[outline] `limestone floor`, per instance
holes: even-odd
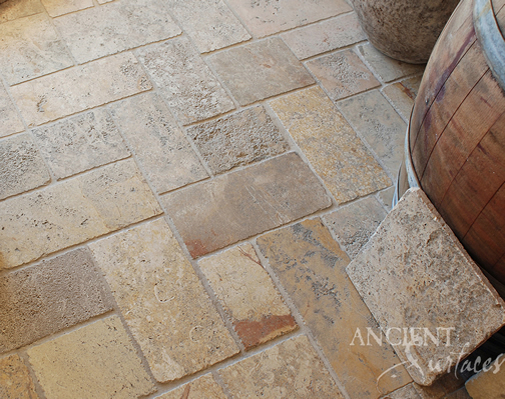
[[[357,398],[423,398],[443,398],[461,385],[449,379],[428,391],[414,384],[403,367],[379,376],[400,362],[391,347],[351,345],[357,328],[378,327],[344,270],[390,209],[394,180],[401,161],[405,129],[423,69],[386,58],[369,45],[349,4],[342,0],[7,0],[0,8],[0,398]]]

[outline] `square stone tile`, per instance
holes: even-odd
[[[22,360],[17,354],[13,354],[4,358],[0,359],[0,397],[4,398],[31,399],[37,399],[40,397],[36,394],[34,383],[30,375],[27,367]]]
[[[211,169],[213,173],[218,174],[225,172],[235,167],[249,164],[283,153],[289,149],[289,145],[263,106],[256,106],[211,122],[204,123],[187,129],[188,134]]]
[[[242,106],[282,93],[313,84],[314,80],[311,76],[280,38],[272,38],[261,41],[236,47],[213,55],[208,58],[210,63],[233,95]]]
[[[321,83],[328,93],[333,102],[381,85],[353,50],[344,50],[339,52],[330,54],[307,62],[306,65]]]
[[[227,399],[221,387],[216,382],[211,374],[207,374],[199,378],[172,391],[156,397],[156,399]]]
[[[470,258],[423,192],[418,189],[410,189],[388,216],[359,255],[347,268],[349,276],[386,334],[392,328],[406,328],[407,332],[402,344],[390,333],[390,339],[396,343],[395,350],[407,367],[412,378],[420,385],[428,385],[458,362],[458,353],[469,354],[492,334],[505,324],[505,304],[474,262]],[[429,338],[424,331],[411,329],[427,328],[436,339]],[[441,366],[439,370],[434,365],[438,362]]]
[[[78,11],[95,6],[94,5],[92,0],[63,0],[65,1],[57,0],[40,0],[51,17],[57,17],[68,13]]]
[[[0,119],[2,123],[0,127],[0,137],[6,136],[15,133],[23,131],[25,129],[23,123],[18,115],[14,106],[10,99],[8,94],[4,87],[0,83]]]
[[[389,85],[382,89],[383,93],[387,96],[403,119],[408,123],[410,119],[410,117],[422,78],[422,74],[418,76],[411,78]]]
[[[36,14],[44,12],[44,8],[39,0],[22,0],[16,1],[8,0],[1,3],[0,6],[0,23],[3,23],[12,20]]]

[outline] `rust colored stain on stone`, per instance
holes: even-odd
[[[204,255],[210,252],[202,242],[201,240],[192,240],[190,241],[185,241],[185,245],[186,245],[188,250],[193,258],[194,259]]]
[[[259,321],[242,320],[235,323],[234,326],[235,330],[241,339],[246,349],[249,349],[267,341],[273,336],[277,336],[290,331],[294,330],[297,326],[296,322],[292,315],[283,315],[281,316],[271,315],[263,318]]]

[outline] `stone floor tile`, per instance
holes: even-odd
[[[404,156],[404,144],[407,125],[390,104],[379,91],[372,91],[343,101],[338,104],[341,111],[357,132],[361,134],[377,155],[389,171],[391,175],[396,177]]]
[[[250,35],[240,22],[233,14],[226,4],[221,0],[202,1],[200,0],[169,0],[168,3],[173,14],[184,30],[191,38],[196,45],[200,52],[204,53],[230,46],[231,45],[251,39]]]
[[[222,399],[227,399],[222,389],[215,381],[211,374],[207,374],[199,378],[172,391],[156,397],[156,399]]]
[[[46,160],[57,179],[61,179],[129,156],[130,154],[124,143],[120,134],[110,115],[103,109],[99,109],[67,119],[50,126],[33,130],[33,135],[43,156]]]
[[[225,172],[235,167],[247,165],[282,153],[289,150],[289,145],[263,106],[256,106],[211,122],[204,123],[187,129],[188,134],[209,166],[213,173],[218,174]]]
[[[43,14],[39,14],[0,24],[0,65],[0,71],[8,83],[12,85],[72,66],[73,61],[48,18]]]
[[[92,0],[67,0],[63,1],[59,0],[40,0],[51,17],[57,17],[68,13],[78,11],[95,6],[94,5]]]
[[[47,397],[56,399],[81,398],[134,398],[150,394],[157,389],[142,366],[141,359],[136,355],[136,350],[117,316],[113,316],[96,322],[32,348],[27,351],[29,360],[42,387]]]
[[[297,324],[266,271],[261,264],[254,249],[251,244],[245,244],[199,261],[199,265],[225,310],[231,317],[233,325],[245,348],[249,349],[297,328]]]
[[[24,125],[17,113],[16,110],[3,86],[0,83],[0,120],[2,121],[2,125],[0,127],[0,138],[11,134],[20,132],[24,130]]]
[[[224,89],[187,38],[181,37],[163,43],[151,45],[138,51],[140,60],[145,66],[167,101],[168,105],[172,108],[176,115],[185,125],[212,117],[231,110],[235,108],[234,104]]]
[[[465,381],[462,377],[454,375],[454,371],[447,373],[446,369],[446,373],[439,378],[430,386],[422,386],[418,384],[414,383],[413,385],[422,399],[447,399],[446,397],[453,392],[464,386]]]
[[[331,206],[331,201],[317,178],[297,154],[290,153],[236,172],[220,176],[212,180],[163,196],[161,200],[175,224],[193,259],[244,239],[287,223]]]
[[[0,6],[0,23],[3,23],[12,20],[44,12],[44,9],[40,1],[40,0],[8,0],[1,3]]]
[[[361,249],[368,241],[371,236],[376,230],[384,218],[386,217],[387,213],[383,207],[375,197],[369,197],[352,203],[324,216],[323,218],[337,239],[351,259],[355,258]]]
[[[382,397],[381,399],[422,399],[414,387],[413,384],[410,384]]]
[[[444,397],[444,399],[473,399],[469,394],[466,388],[464,387]],[[491,399],[488,397],[486,397],[486,399]],[[505,387],[501,390],[503,391],[505,388]]]
[[[242,19],[253,34],[258,37],[263,37],[271,34],[301,26],[323,19],[353,10],[344,0],[278,0],[274,2],[267,0],[259,0],[255,1],[245,0],[227,0],[230,5]]]
[[[113,308],[112,300],[106,291],[102,278],[93,265],[93,261],[88,250],[78,249],[52,259],[43,261],[35,266],[5,274],[0,279],[0,325],[2,325],[2,334],[0,338],[0,352],[5,352],[31,343],[42,338],[106,312]]]
[[[316,55],[348,46],[364,40],[367,38],[361,27],[357,18],[356,14],[354,12],[343,15],[311,25],[282,34],[281,37],[299,59],[305,59]]]
[[[388,215],[372,238],[354,261],[346,268],[351,279],[384,331],[394,328],[427,328],[439,342],[416,330],[407,330],[406,345],[396,345],[395,349],[402,361],[407,362],[409,373],[418,384],[428,385],[458,362],[458,354],[471,352],[505,324],[505,304],[477,266],[466,253],[460,243],[421,190],[412,188]],[[441,366],[439,370],[432,366],[438,362]],[[440,327],[451,330],[436,330]],[[454,295],[462,292],[466,295]]]
[[[232,337],[204,289],[201,283],[164,219],[159,219],[93,243],[89,245],[98,265],[102,270],[127,324],[143,352],[154,376],[160,382],[172,381],[194,373],[236,354],[239,350]]]
[[[212,55],[208,59],[222,80],[240,104],[245,105],[282,93],[313,84],[314,80],[311,76],[280,38],[271,38],[266,40],[237,47]]]
[[[331,101],[319,87],[312,87],[274,100],[269,103],[304,154],[335,198],[338,203],[343,203],[374,192],[391,185],[390,179]]]
[[[10,88],[13,97],[27,123],[32,126],[51,121],[138,93],[152,89],[151,84],[132,54],[128,53],[109,57],[63,71],[15,86]]]
[[[167,39],[178,35],[182,32],[169,15],[169,9],[166,2],[162,0],[118,0],[100,7],[95,7],[76,13],[63,16],[54,20],[56,26],[69,48],[77,62],[82,63],[143,45]]]
[[[158,193],[164,193],[197,181],[205,179],[208,175],[197,156],[192,149],[182,130],[178,127],[177,123],[165,104],[157,95],[149,93],[145,95],[136,96],[110,106],[113,115],[126,139],[133,150],[147,177]]]
[[[306,336],[300,336],[291,339],[262,352],[219,371],[222,378],[233,398],[289,398],[296,399],[317,397],[322,398],[342,399],[343,397],[329,373],[308,340]]]
[[[37,399],[40,397],[36,394],[34,383],[30,375],[27,367],[17,354],[13,354],[4,358],[0,359],[0,397],[8,399]]]
[[[79,176],[20,197],[9,199],[0,203],[0,270],[20,265],[37,259],[44,255],[60,250],[151,217],[162,212],[152,193],[132,160],[125,160]]]
[[[398,112],[407,123],[409,122],[412,109],[414,105],[414,101],[417,95],[420,83],[422,79],[422,75],[411,78],[386,86],[382,91],[391,101]]]
[[[12,138],[8,138],[0,141],[0,200],[13,195],[19,194],[32,189],[42,186],[50,181],[50,176],[45,165],[43,160],[31,138],[28,134],[23,134]]]
[[[353,342],[358,328],[363,335],[367,335],[367,327],[377,331],[379,327],[346,274],[345,268],[350,261],[332,237],[319,218],[302,222],[267,234],[258,238],[257,243],[260,249],[310,328],[351,398],[366,398],[375,399],[412,381],[391,347],[385,342],[381,345],[361,346],[359,341]],[[384,372],[394,366],[400,366],[382,376]]]
[[[392,186],[387,189],[382,191],[378,193],[378,197],[380,200],[386,207],[388,211],[391,210],[392,206],[393,199],[395,191],[395,186]]]

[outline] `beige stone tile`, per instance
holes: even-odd
[[[260,0],[256,1],[244,0],[228,0],[229,4],[239,15],[253,34],[258,37],[263,37],[275,33],[311,23],[323,19],[353,10],[344,0],[277,0],[273,2],[269,0]]]
[[[439,378],[430,386],[422,386],[418,384],[414,383],[413,385],[419,395],[421,399],[447,399],[447,396],[463,387],[465,383],[465,381],[461,376],[457,375],[452,371],[448,374],[446,369],[446,373]],[[456,397],[452,399],[457,399],[457,395]]]
[[[6,136],[15,133],[23,131],[24,127],[23,123],[17,113],[14,106],[11,101],[6,90],[4,88],[0,83],[0,120],[2,121],[2,125],[0,127],[0,137]]]
[[[343,15],[298,29],[282,34],[281,37],[291,49],[299,59],[304,59],[329,51],[339,49],[367,39],[361,27],[357,18],[356,14],[353,12],[348,14]]]
[[[394,332],[390,336],[390,340],[396,342],[395,349],[400,358],[408,365],[408,371],[418,384],[428,385],[458,362],[458,353],[470,353],[505,323],[505,304],[474,262],[469,257],[457,239],[421,190],[411,189],[391,212],[359,255],[347,268],[347,272],[369,308],[385,332],[393,328],[407,328],[407,337],[401,340],[406,344],[399,345]],[[412,330],[412,328],[428,329],[436,340],[430,339],[425,330]],[[432,366],[440,363],[440,370]],[[450,330],[436,330],[441,327]],[[453,293],[466,293],[459,296]]]
[[[242,106],[279,94],[313,84],[314,80],[311,76],[280,38],[272,38],[227,50],[210,56],[208,60],[232,94]]]
[[[73,62],[64,45],[59,38],[54,28],[44,13],[0,24],[0,65],[0,71],[8,83],[12,85],[72,66]]]
[[[156,397],[156,399],[227,399],[222,389],[215,381],[211,374],[207,374],[199,378],[172,391]]]
[[[224,89],[187,38],[181,37],[163,43],[151,45],[138,51],[139,57],[152,77],[154,83],[156,83],[165,99],[176,115],[184,124],[188,124],[209,118],[231,110],[235,108],[234,104]]]
[[[381,192],[378,195],[378,196],[381,202],[385,205],[389,212],[390,209],[391,211],[393,199],[395,191],[395,186],[393,186]]]
[[[0,359],[0,397],[4,398],[29,399],[37,399],[40,397],[36,394],[34,383],[30,375],[27,367],[22,360],[17,354],[13,354],[4,358]]]
[[[397,390],[389,394],[382,397],[381,399],[422,399],[417,392],[413,385],[414,384],[410,384]]]
[[[127,324],[141,348],[155,378],[161,382],[172,381],[197,372],[238,353],[238,348],[190,264],[164,219],[154,221],[117,234],[89,245],[98,265],[102,270]]]
[[[68,46],[73,56],[78,62],[82,63],[150,43],[170,38],[180,34],[181,30],[170,17],[166,2],[162,0],[118,0],[100,7],[95,7],[76,13],[63,16],[54,20],[55,24]]]
[[[201,256],[249,237],[282,225],[330,206],[331,202],[317,178],[296,154],[290,153],[236,172],[220,176],[208,182],[204,182],[186,189],[166,195],[161,199],[193,258]]]
[[[10,89],[14,99],[27,123],[32,126],[51,121],[138,93],[153,88],[141,68],[131,53],[124,53],[63,71],[15,86]]]
[[[12,20],[44,12],[44,9],[40,1],[41,0],[7,0],[0,4],[0,23],[3,23]]]
[[[2,325],[2,334],[0,338],[0,352],[5,352],[26,345],[95,316],[107,312],[113,308],[112,300],[106,291],[101,276],[94,267],[92,258],[87,250],[78,249],[52,259],[43,261],[38,265],[3,275],[0,279],[0,325]]]
[[[380,85],[372,73],[352,50],[344,50],[339,52],[330,54],[307,62],[306,65],[321,83],[328,93],[331,99],[334,101],[371,89]]]
[[[268,274],[261,264],[255,251],[251,244],[245,244],[199,261],[199,265],[225,310],[231,317],[234,328],[247,350],[297,328],[296,323],[289,309],[284,303]]]
[[[117,316],[113,316],[96,322],[32,348],[27,351],[30,362],[41,385],[47,397],[56,399],[81,398],[130,398],[144,396],[157,390],[144,369],[133,345]]]
[[[414,105],[414,101],[417,95],[420,83],[422,79],[422,75],[411,78],[386,86],[382,91],[390,100],[402,118],[408,123]]]
[[[94,5],[92,0],[40,0],[51,17],[57,17],[68,13],[78,11],[95,6]]]
[[[382,168],[373,157],[331,101],[319,87],[314,87],[273,100],[269,104],[278,115],[284,125],[330,191],[340,204],[374,192],[390,185],[390,180]]]
[[[361,345],[361,341],[353,339],[359,328],[366,341],[367,327],[377,331],[379,327],[346,274],[345,268],[349,262],[347,255],[343,252],[319,219],[307,220],[292,226],[269,233],[256,239],[260,249],[310,328],[351,398],[375,398],[408,384],[411,380],[390,345],[385,342],[381,346],[372,341],[371,346]],[[384,373],[393,366],[399,366],[389,372]]]
[[[289,149],[289,145],[278,128],[267,113],[263,106],[256,106],[217,120],[205,123],[187,129],[188,134],[211,169],[213,173],[218,174],[225,172],[235,167],[247,165],[282,153]]]
[[[31,138],[28,134],[24,134],[11,138],[5,139],[0,141],[0,199],[15,195],[42,186],[50,181],[50,176],[45,165],[43,160]]]
[[[132,160],[125,160],[102,168],[21,197],[6,200],[0,204],[0,269],[11,268],[37,259],[44,255],[60,250],[151,217],[162,212],[152,193]]]

